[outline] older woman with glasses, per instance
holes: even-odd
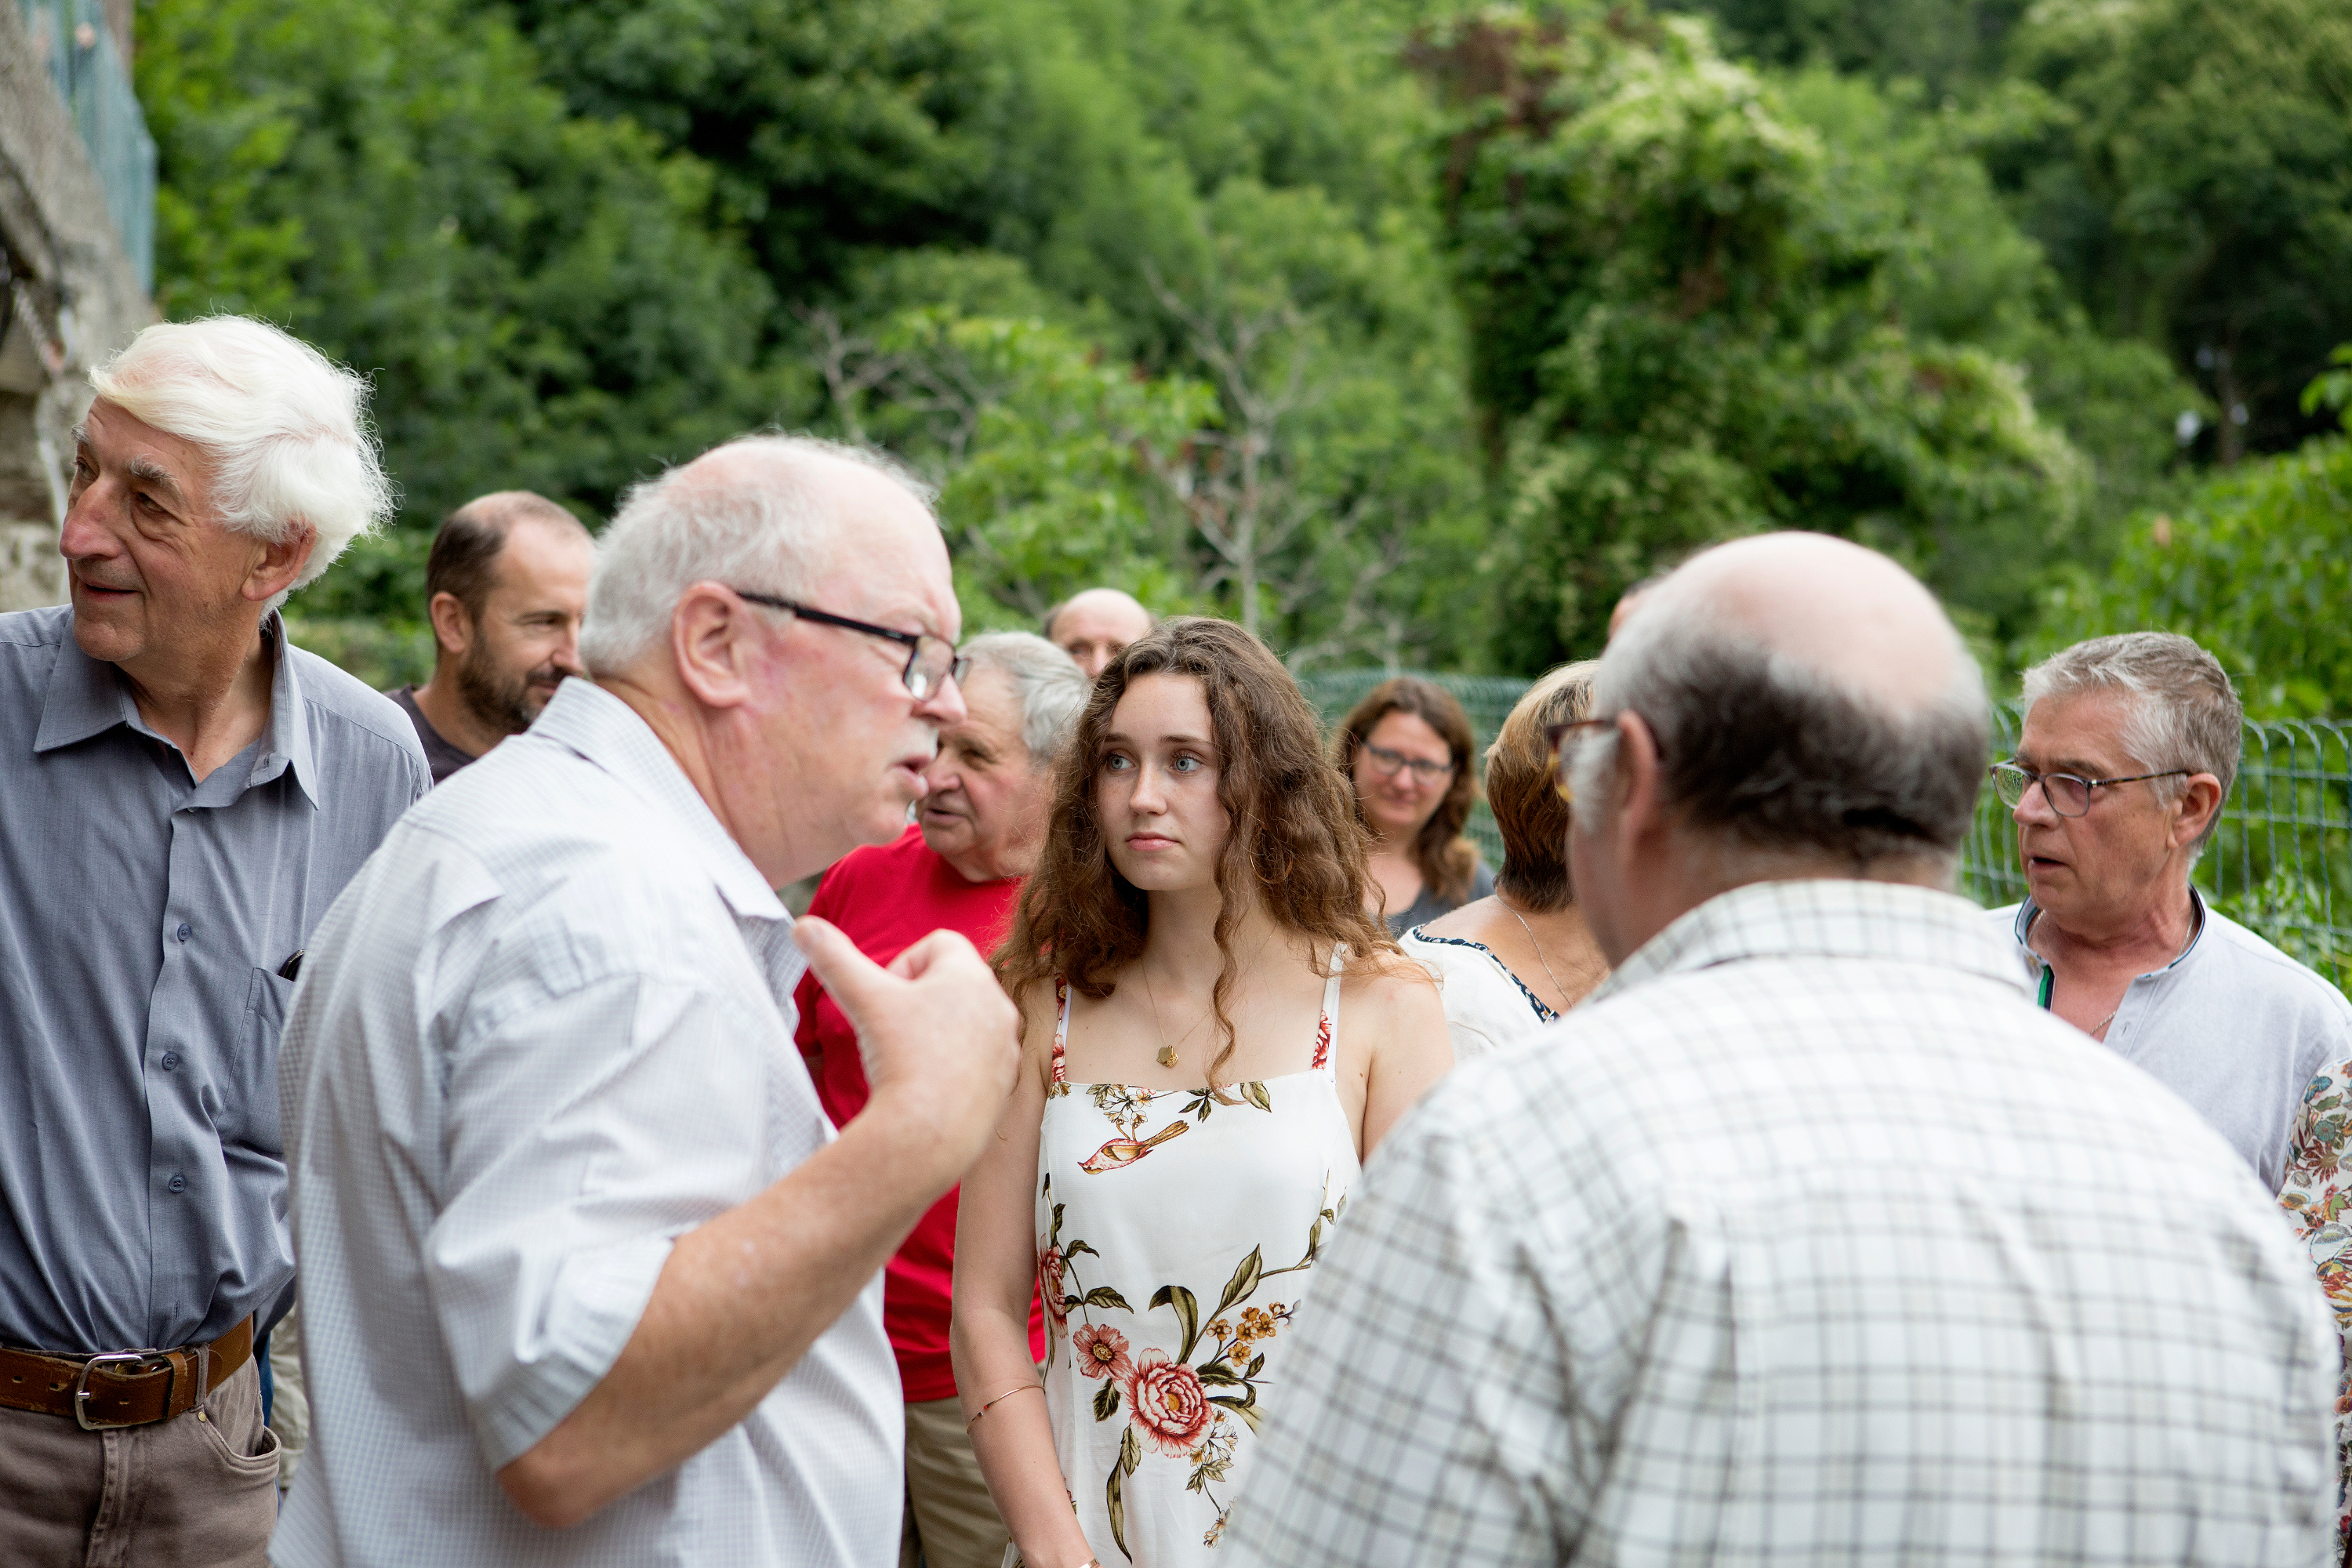
[[[1452,694],[1433,681],[1409,676],[1391,679],[1376,687],[1348,714],[1335,740],[1335,763],[1353,782],[1358,821],[1370,833],[1369,908],[1395,934],[1433,920],[1493,891],[1494,879],[1464,833],[1475,784],[1469,765],[1473,740],[1467,716]]]
[[[1609,970],[1574,900],[1565,853],[1570,810],[1559,783],[1558,740],[1586,718],[1594,662],[1559,667],[1537,682],[1514,707],[1487,753],[1485,790],[1506,850],[1493,894],[1404,933],[1400,945],[1438,977],[1456,1060],[1468,1060],[1554,1019],[1595,989]]]

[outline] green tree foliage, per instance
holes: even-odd
[[[1756,527],[1822,526],[1890,549],[1925,574],[1996,648],[2026,632],[2059,561],[2099,564],[2137,511],[2178,511],[2190,477],[2171,421],[2247,399],[2256,445],[2292,437],[2311,337],[2341,300],[2343,16],[2322,0],[2045,0],[2023,21],[2022,0],[1691,0],[1753,67],[1729,64],[1698,17],[1574,0],[1543,24],[1486,16],[1418,33],[1432,0],[574,0],[466,8],[450,0],[142,0],[139,82],[162,151],[160,300],[169,313],[257,310],[372,374],[404,524],[304,594],[312,635],[377,674],[415,667],[425,525],[481,489],[529,485],[595,519],[633,479],[739,430],[773,423],[882,441],[937,479],[971,624],[1017,624],[1070,588],[1102,580],[1255,626],[1299,668],[1368,661],[1525,670],[1591,646],[1621,587],[1699,543]],[[2200,348],[2218,345],[2235,381],[2183,379]]]
[[[2026,221],[2102,329],[2160,344],[2207,390],[2221,414],[2211,447],[2225,463],[2247,450],[2284,450],[2324,426],[2298,409],[2297,393],[2322,366],[2328,346],[2352,335],[2352,11],[2335,0],[2047,0],[2012,40],[2014,69],[2045,98],[1987,153]]]
[[[969,20],[931,0],[524,0],[511,13],[537,50],[548,79],[580,113],[594,121],[628,120],[713,170],[720,213],[747,230],[762,270],[788,300],[841,287],[864,250],[983,240],[981,193],[992,161],[985,108],[1000,90],[992,53]]]
[[[1702,26],[1621,8],[1536,20],[1483,17],[1430,37],[1423,58],[1457,108],[1446,156],[1446,233],[1470,321],[1473,382],[1508,498],[1501,660],[1522,668],[1597,647],[1613,601],[1634,579],[1700,544],[1763,527],[1800,526],[1848,534],[1903,557],[1995,637],[2015,636],[2031,604],[2030,563],[2078,540],[2084,464],[2061,432],[2037,418],[2020,369],[1979,348],[1907,332],[1900,320],[1905,202],[1855,200],[1818,136],[1757,76],[1717,57]]]
[[[1780,68],[1815,65],[1883,79],[1912,79],[1937,90],[1990,79],[2000,69],[2002,42],[2028,8],[2028,0],[1688,0],[1664,8],[1702,13],[1714,18],[1727,53]]]
[[[2336,351],[2337,370],[2312,384],[2305,401],[2316,414],[2331,404],[2342,410],[2346,431],[2313,438],[2294,452],[2254,460],[2211,478],[2179,510],[2143,517],[2107,573],[2072,569],[2051,593],[2035,653],[2053,650],[2083,637],[2123,630],[2169,630],[2191,637],[2220,658],[2237,681],[2251,713],[2263,717],[2342,716],[2352,689],[2352,346]]]
[[[849,335],[829,315],[817,321],[830,388],[851,438],[876,440],[907,456],[940,483],[939,509],[955,548],[958,594],[972,628],[1032,627],[1050,604],[1095,583],[1127,582],[1154,608],[1166,613],[1198,609],[1190,583],[1171,568],[1184,542],[1168,540],[1158,526],[1150,453],[1180,447],[1213,412],[1213,393],[1199,382],[1139,377],[1066,330],[1043,321],[968,316],[937,307],[903,311],[870,338]]]
[[[1475,565],[1478,501],[1460,373],[1461,338],[1432,240],[1419,132],[1429,109],[1394,56],[1401,31],[1361,5],[1224,0],[911,0],[875,6],[751,0],[597,0],[586,5],[523,5],[517,15],[576,110],[629,116],[717,169],[721,208],[746,223],[777,301],[770,338],[818,363],[863,344],[864,398],[915,395],[905,415],[830,400],[819,423],[903,441],[928,465],[964,447],[925,442],[937,413],[908,376],[937,358],[898,349],[908,320],[961,318],[932,347],[1004,346],[955,419],[971,426],[975,408],[1057,407],[1073,383],[1059,366],[1082,336],[1151,385],[1206,385],[1214,395],[1181,440],[1126,441],[1146,488],[1099,514],[1136,531],[1117,550],[1090,524],[1048,563],[1036,549],[1046,512],[991,508],[988,526],[962,525],[961,567],[998,607],[1045,603],[1080,565],[1178,603],[1234,614],[1306,662],[1368,655],[1455,661],[1475,649],[1444,604]],[[1073,471],[1098,471],[1100,452],[1054,447]],[[1438,578],[1393,571],[1409,558]]]
[[[530,51],[494,11],[438,0],[156,0],[142,10],[140,87],[160,149],[159,302],[171,316],[237,310],[274,318],[331,354],[373,374],[384,456],[404,491],[404,517],[424,525],[480,490],[524,486],[597,512],[632,479],[777,411],[790,383],[761,365],[742,328],[770,310],[767,284],[726,230],[707,223],[714,175],[627,121],[573,117],[538,79]]]
[[[1917,340],[1976,345],[2023,367],[2037,415],[2063,431],[2092,468],[2084,500],[2089,548],[2096,555],[2111,543],[2116,525],[2139,508],[2168,501],[2180,481],[2173,421],[2181,410],[2210,416],[2211,405],[2173,370],[2162,350],[2138,340],[2108,338],[2095,329],[2039,245],[2010,216],[1978,152],[1987,142],[2009,132],[2017,110],[2000,97],[1965,109],[1950,101],[1932,106],[1908,83],[1880,89],[1864,78],[1814,68],[1780,81],[1786,112],[1816,133],[1822,145],[1825,223],[1880,255],[1880,278],[1895,319]]]

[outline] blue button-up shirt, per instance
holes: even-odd
[[[315,656],[288,647],[274,616],[268,628],[276,655],[270,717],[259,739],[198,784],[178,750],[142,721],[119,670],[79,649],[69,606],[0,615],[0,1342],[66,1354],[180,1345],[214,1338],[257,1310],[266,1326],[290,1299],[292,1274],[276,1079],[278,1035],[292,984],[278,973],[401,814],[430,786],[413,727],[391,702]]]

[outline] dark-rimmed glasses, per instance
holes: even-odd
[[[1577,747],[1597,733],[1615,728],[1615,718],[1604,719],[1589,719],[1548,724],[1544,731],[1552,782],[1556,792],[1563,802],[1573,805],[1573,796],[1570,774]]]
[[[835,615],[787,598],[735,588],[731,590],[749,602],[790,612],[804,619],[889,640],[909,648],[908,658],[900,677],[907,690],[919,700],[929,699],[946,681],[962,682],[969,670],[970,659],[956,655],[950,643],[928,634],[908,632]]]
[[[2018,807],[2036,783],[2042,785],[2046,802],[2058,816],[2080,818],[2087,814],[2093,791],[2114,784],[2189,774],[2194,770],[2185,768],[2110,778],[2088,779],[2063,773],[2037,773],[2008,761],[1993,764],[1989,770],[1999,798],[2011,808]]]
[[[1432,785],[1450,777],[1455,771],[1455,763],[1450,759],[1441,763],[1423,758],[1412,758],[1390,748],[1364,744],[1360,747],[1360,753],[1370,760],[1370,766],[1381,776],[1392,777],[1402,770],[1409,769],[1415,783],[1422,785]]]

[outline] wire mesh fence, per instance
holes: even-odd
[[[2305,721],[2247,723],[2239,773],[2217,830],[2197,867],[2194,879],[2212,906],[2326,976],[2340,988],[2352,990],[2352,721]],[[2009,812],[1990,788],[1981,791],[1961,863],[1962,889],[1988,908],[2016,902],[2026,893]],[[1464,703],[1482,752],[1528,683],[1508,679],[1432,675]],[[1334,722],[1387,674],[1376,669],[1307,675],[1300,683],[1328,721]],[[1994,753],[2005,756],[2013,749],[2022,715],[2016,704],[2001,704],[1994,711]],[[1482,801],[1468,828],[1490,865],[1500,862],[1500,843]]]

